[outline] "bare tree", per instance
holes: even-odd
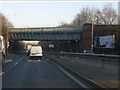
[[[81,9],[80,13],[77,14],[74,19],[73,18],[72,24],[81,25],[85,23],[90,23],[94,22],[94,24],[104,24],[108,25],[115,24],[117,19],[117,15],[118,17],[117,12],[114,8],[113,8],[111,4],[107,4],[108,5],[104,5],[106,6],[102,9],[104,10],[97,9],[86,7],[87,8],[82,8],[82,11]]]
[[[74,24],[77,25],[81,25],[81,23],[82,23],[80,18],[80,14],[78,13],[72,23],[73,26]]]
[[[102,21],[102,13],[99,9],[95,9],[94,12],[94,24],[101,25],[99,24],[103,24]]]
[[[94,15],[93,17],[94,13],[94,9],[91,9],[88,7],[84,8],[81,8],[83,9],[79,12],[81,13],[78,13],[72,23],[73,24],[81,25],[85,23],[91,23],[94,18],[93,19]]]
[[[101,16],[103,23],[103,24],[112,25],[110,24],[115,24],[115,21],[117,17],[118,16],[116,10],[111,6],[113,5],[109,4],[107,6],[106,4],[102,11],[102,16]]]
[[[62,23],[57,27],[68,27],[72,25],[69,24],[64,22],[60,22]]]

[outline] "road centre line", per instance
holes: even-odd
[[[21,57],[17,63],[14,64],[16,65],[25,57]]]
[[[16,66],[18,63],[15,63]]]

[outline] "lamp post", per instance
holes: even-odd
[[[69,53],[71,51],[70,48],[70,40],[67,42],[69,42],[68,46],[69,44],[68,48]]]
[[[93,20],[92,18],[92,26],[91,39],[91,51],[93,51],[93,44],[94,32],[93,34],[94,30],[93,32],[94,28],[94,25]]]

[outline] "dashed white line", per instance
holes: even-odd
[[[25,57],[23,57],[18,60],[21,60]]]
[[[40,62],[42,60],[27,60],[30,62]]]
[[[79,59],[77,56],[77,61]]]
[[[14,64],[16,65],[25,57],[23,57],[18,60],[21,60]]]
[[[47,59],[48,61],[50,60],[48,59]]]
[[[5,63],[13,61],[11,59],[10,60],[6,60]]]
[[[0,75],[4,74],[4,72],[1,72]]]
[[[15,63],[16,66],[18,63]]]

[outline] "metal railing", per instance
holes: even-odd
[[[45,27],[43,28],[11,28],[10,32],[44,32],[53,31],[51,32],[56,31],[74,31],[72,32],[77,31],[81,31],[82,29],[83,28],[78,28],[66,27],[67,28],[63,27],[65,28],[61,27]]]
[[[84,58],[90,58],[91,59],[92,58],[93,59],[105,61],[112,62],[116,62],[117,64],[120,57],[120,55],[112,55],[98,54],[87,54],[79,53],[65,52],[46,52],[49,53],[57,55],[65,55],[66,56],[67,55],[79,57]]]

